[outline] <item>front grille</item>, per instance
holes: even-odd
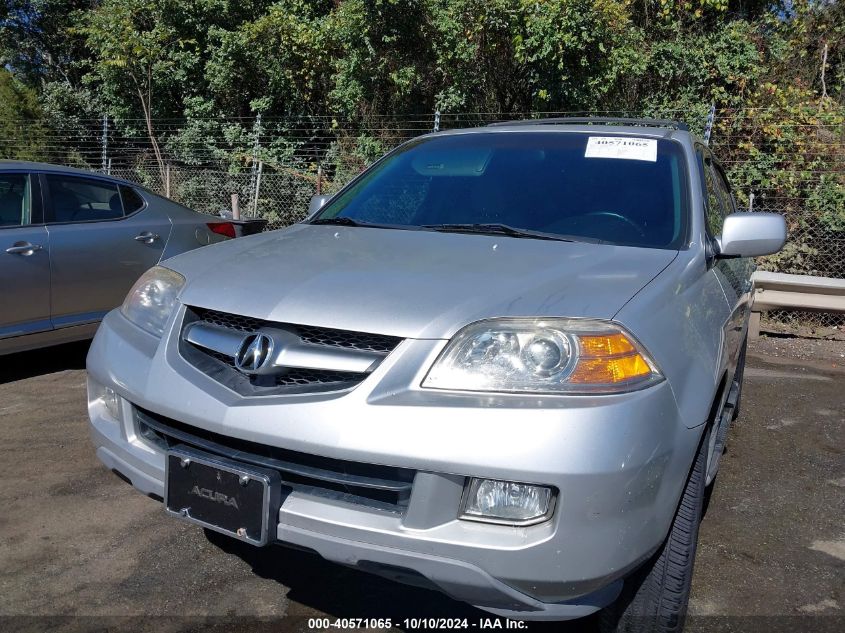
[[[349,348],[361,351],[369,351],[381,353],[390,353],[402,339],[390,336],[306,326],[297,326],[300,335],[304,341],[317,345],[329,346],[343,348]]]
[[[326,497],[387,512],[403,513],[408,504],[416,471],[412,469],[368,464],[317,456],[222,435],[180,422],[135,406],[135,417],[140,437],[163,450],[182,445],[245,463],[272,469],[279,472],[284,486],[310,496]]]
[[[277,385],[297,385],[301,386],[310,385],[335,385],[344,384],[350,382],[360,382],[366,377],[367,373],[329,371],[313,369],[290,369],[276,377],[275,381]]]
[[[232,356],[211,350],[203,350],[207,355],[224,364],[235,370],[235,362]]]
[[[314,369],[291,368],[273,378],[277,386],[309,386],[307,385],[341,387],[351,383],[356,384],[366,378],[367,373],[333,371]],[[234,360],[231,356],[210,350],[204,350],[207,355],[236,371]]]
[[[192,307],[191,309],[201,321],[212,324],[247,333],[253,332],[263,327],[281,326],[296,330],[303,341],[316,345],[375,352],[387,354],[391,351],[401,342],[401,338],[392,336],[302,325],[278,323],[252,317],[232,314],[204,308]]]
[[[336,391],[352,388],[364,380],[383,357],[392,351],[402,341],[399,337],[303,325],[273,322],[253,317],[238,315],[200,307],[188,307],[182,329],[193,323],[201,323],[244,335],[253,333],[263,328],[277,328],[295,334],[302,343],[314,349],[341,350],[364,353],[373,355],[374,363],[365,371],[341,371],[331,367],[303,368],[299,367],[281,368],[274,374],[259,377],[246,375],[237,370],[233,356],[180,339],[179,349],[183,358],[210,377],[245,396]]]

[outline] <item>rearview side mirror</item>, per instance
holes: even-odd
[[[780,251],[787,238],[786,224],[783,216],[775,213],[749,212],[739,212],[728,215],[724,221],[721,235],[716,238],[718,249],[717,257],[756,257],[770,254]]]
[[[328,201],[332,197],[329,195],[314,195],[310,200],[308,212],[309,217],[317,213]]]

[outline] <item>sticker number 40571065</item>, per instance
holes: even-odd
[[[606,158],[636,160],[656,162],[657,158],[657,139],[651,139],[631,137],[599,137],[589,136],[585,153],[585,158]]]

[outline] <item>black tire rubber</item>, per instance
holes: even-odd
[[[702,518],[705,486],[707,449],[710,430],[702,439],[668,536],[661,548],[650,560],[625,580],[623,590],[616,602],[599,613],[599,629],[604,633],[672,633],[683,631],[689,597],[700,522]]]

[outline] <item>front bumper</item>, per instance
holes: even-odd
[[[432,393],[417,386],[446,341],[405,341],[358,388],[344,392],[243,399],[185,363],[167,334],[161,344],[114,312],[106,317],[93,343],[88,358],[89,379],[121,395],[119,421],[96,399],[89,404],[92,435],[101,462],[126,476],[141,492],[161,497],[164,492],[164,452],[138,435],[135,405],[216,434],[331,458],[414,469],[417,473],[408,507],[401,514],[296,491],[283,500],[276,528],[277,540],[312,549],[327,559],[411,583],[432,585],[453,597],[498,614],[527,619],[564,619],[585,616],[614,601],[621,587],[621,578],[657,548],[667,534],[701,431],[684,427],[668,383],[623,396],[557,397]],[[522,528],[457,520],[465,478],[470,475],[554,486],[559,491],[555,515],[547,522]],[[178,332],[180,314],[170,323]]]

